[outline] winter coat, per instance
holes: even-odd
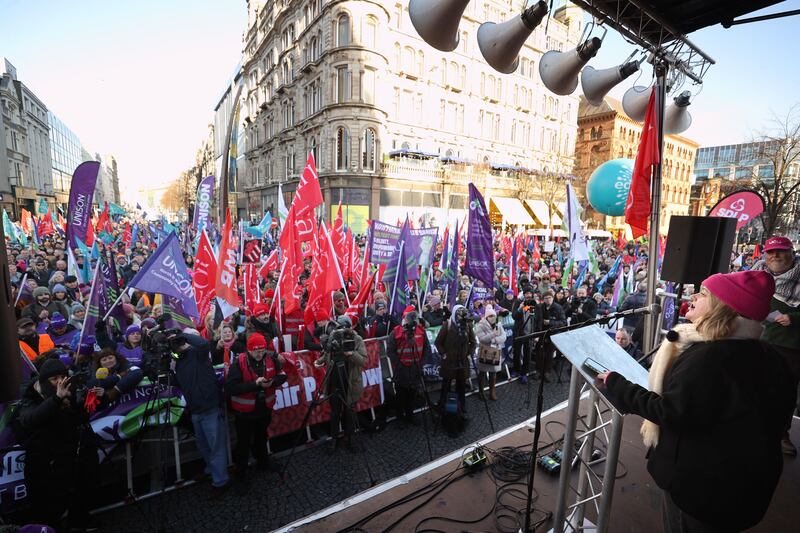
[[[111,369],[108,377],[102,380],[97,378],[95,373],[87,382],[88,388],[97,387],[101,387],[105,389],[117,388],[123,394],[131,392],[141,381],[144,377],[143,372],[138,366],[134,365],[128,362],[118,364],[115,368]],[[107,401],[107,396],[103,396],[102,399]]]
[[[37,324],[41,321],[40,314],[43,310],[47,310],[49,314],[47,318],[52,318],[56,312],[60,313],[65,319],[69,319],[69,310],[63,303],[52,301],[49,301],[47,306],[43,306],[37,301],[32,302],[24,308],[20,316],[30,318]]]
[[[621,312],[646,306],[645,305],[646,299],[646,293],[638,291],[628,296],[627,296],[617,311]],[[623,318],[623,326],[628,328],[635,329],[642,316],[630,315]]]
[[[504,347],[507,336],[507,332],[500,323],[500,317],[496,316],[497,321],[493,326],[484,317],[475,327],[475,335],[479,345],[483,345],[498,349],[502,351]],[[496,365],[482,363],[477,359],[477,370],[481,372],[499,372],[502,368],[502,358],[501,363]]]
[[[348,387],[346,400],[349,405],[352,405],[360,399],[363,388],[363,382],[361,372],[367,360],[366,348],[363,339],[355,333],[355,348],[352,355],[347,362],[348,372]],[[330,355],[327,351],[318,359],[326,365],[331,363]],[[330,393],[331,380],[329,378],[328,383],[329,390],[325,392]]]
[[[430,327],[434,327],[441,326],[445,321],[449,319],[450,315],[449,311],[445,307],[441,307],[438,309],[433,309],[423,312],[423,319],[427,322]]]
[[[554,302],[548,307],[543,304],[540,307],[540,312],[542,319],[542,327],[546,329],[562,327],[567,324],[564,309],[558,304]],[[543,320],[548,320],[549,322],[545,325]]]
[[[470,364],[469,360],[476,350],[477,342],[474,330],[471,326],[467,326],[467,331],[463,334],[459,332],[458,327],[453,325],[452,319],[443,324],[435,341],[435,345],[442,356],[440,371],[440,376],[444,379],[468,379]]]
[[[176,385],[182,389],[188,407],[194,415],[209,411],[220,406],[222,397],[210,356],[210,348],[208,342],[200,336],[185,334],[186,342],[191,346],[184,351],[179,353],[175,367]]]
[[[718,527],[739,531],[757,524],[765,514],[782,470],[781,438],[794,406],[795,392],[784,362],[768,345],[753,338],[728,339],[711,342],[697,342],[686,347],[686,342],[697,338],[684,331],[684,346],[665,347],[668,357],[661,357],[661,347],[651,369],[651,379],[663,375],[663,389],[660,393],[649,391],[612,371],[606,381],[610,399],[622,412],[638,414],[652,423],[642,427],[646,442],[653,443],[652,424],[658,425],[657,443],[649,452],[648,469],[658,486],[667,491],[680,509],[696,519]],[[676,352],[685,347],[679,358]]]
[[[421,349],[417,348],[415,354],[419,359],[419,365],[414,364],[410,366],[401,365],[399,361],[398,349],[402,349],[409,341],[405,332],[401,326],[397,326],[388,337],[386,343],[386,355],[390,359],[393,370],[393,380],[396,385],[403,387],[417,387],[422,384],[420,377],[423,363],[425,359],[430,357],[431,353],[431,347],[427,335],[423,329],[421,333],[423,345]]]

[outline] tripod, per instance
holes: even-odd
[[[495,429],[486,397],[480,385],[481,377],[478,375],[480,372],[477,365],[475,361],[475,354],[473,353],[471,357],[472,364],[476,371],[476,375],[479,382],[479,397],[484,405],[490,425],[492,433],[495,433]],[[478,348],[480,350],[480,342],[477,342]]]
[[[416,372],[426,405],[427,410],[436,429],[436,427],[433,410],[431,404],[426,384],[424,380],[421,364],[421,356],[414,341],[413,332],[411,332],[409,339],[407,336],[407,342],[411,343],[412,356],[414,363]],[[423,428],[425,433],[427,446],[430,460],[433,461],[433,456],[431,442],[426,419],[423,412],[422,421],[423,419]],[[398,386],[395,381],[395,391],[397,391]]]
[[[344,406],[344,416],[350,416],[355,426],[355,433],[359,433],[361,429],[354,409],[349,406],[344,395],[344,391],[338,388],[332,394],[324,395],[323,392],[327,387],[335,368],[336,370],[339,384],[346,383],[346,378],[344,364],[331,360],[315,397],[310,404],[302,421],[300,426],[300,430],[285,464],[280,474],[280,478],[285,480],[285,475],[296,451],[299,444],[299,437],[302,433],[302,429],[306,427],[312,413],[315,408],[334,397],[338,397]],[[364,463],[370,482],[370,487],[374,487],[376,483],[371,471],[368,459],[364,456]],[[359,452],[365,456],[363,443],[357,439],[359,446]],[[335,443],[336,436],[332,434],[331,437]]]

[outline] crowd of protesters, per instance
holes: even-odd
[[[526,239],[517,257],[508,257],[502,244],[506,235],[498,233],[495,244],[495,287],[475,292],[470,276],[460,275],[453,309],[446,305],[450,295],[439,246],[426,288],[414,283],[408,306],[401,315],[393,315],[387,287],[379,281],[364,312],[354,320],[347,315],[346,295],[354,299],[360,288],[350,280],[334,295],[332,316],[315,316],[313,325],[304,325],[302,310],[277,321],[275,295],[278,270],[270,271],[260,282],[263,299],[223,320],[214,310],[177,336],[173,347],[180,355],[171,368],[185,396],[200,450],[215,494],[220,494],[235,482],[228,477],[227,456],[228,438],[223,416],[226,400],[234,416],[236,439],[234,452],[235,476],[245,487],[250,453],[259,468],[272,468],[267,453],[266,433],[280,379],[296,363],[277,352],[273,339],[290,334],[293,348],[319,352],[318,365],[335,367],[336,361],[324,348],[338,327],[353,331],[355,343],[345,354],[344,371],[328,385],[341,393],[332,404],[332,452],[341,443],[347,448],[357,420],[351,408],[361,391],[361,369],[365,360],[363,339],[386,338],[386,353],[392,365],[397,417],[412,424],[425,386],[420,363],[435,348],[441,356],[441,392],[434,408],[445,414],[453,396],[453,414],[467,420],[465,397],[471,370],[477,372],[477,391],[482,399],[498,400],[498,376],[503,380],[505,354],[509,354],[511,376],[524,385],[530,379],[553,380],[555,349],[546,345],[544,357],[533,357],[529,343],[514,343],[515,337],[644,306],[648,285],[646,244],[609,239],[590,242],[593,258],[591,267],[569,262],[569,244],[564,239],[549,246]],[[16,306],[19,346],[38,371],[24,390],[15,413],[14,427],[27,450],[26,479],[35,519],[55,527],[66,510],[72,525],[89,525],[85,498],[56,498],[55,493],[69,485],[72,494],[85,494],[92,490],[87,484],[96,468],[96,448],[82,403],[75,400],[74,376],[88,372],[87,390],[91,390],[101,408],[131,391],[158,362],[144,349],[143,338],[156,327],[165,310],[157,295],[125,289],[155,250],[155,245],[142,237],[131,245],[97,243],[97,256],[110,258],[122,291],[123,323],[99,323],[95,331],[82,331],[92,287],[81,280],[80,272],[96,266],[97,260],[75,251],[76,266],[70,270],[63,238],[54,232],[35,249],[8,241],[9,268]],[[775,345],[788,363],[796,386],[800,375],[800,267],[788,238],[768,239],[760,258],[748,253],[733,260],[733,270],[764,270],[775,277],[777,288],[762,339]],[[609,330],[620,347],[637,360],[642,357],[640,318],[631,316]],[[213,365],[227,368],[223,392],[218,386]],[[297,284],[306,285],[312,271],[309,257]],[[786,433],[783,443],[784,453],[797,454]],[[676,316],[690,311],[688,301],[676,305]],[[187,249],[183,259],[191,272],[194,257]],[[439,328],[434,343],[427,338],[426,328]],[[363,252],[367,237],[356,238]],[[341,422],[344,438],[337,439]]]

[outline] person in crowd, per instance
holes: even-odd
[[[402,323],[393,329],[386,342],[386,353],[393,367],[393,380],[395,384],[398,416],[408,423],[415,424],[414,417],[414,402],[421,387],[424,387],[422,365],[425,358],[430,356],[431,348],[424,328],[419,322],[415,308],[409,305],[404,311],[402,317]]]
[[[86,385],[96,393],[102,404],[114,402],[119,399],[120,395],[130,393],[140,383],[144,376],[142,370],[137,366],[130,363],[123,355],[117,353],[112,349],[106,348],[93,354],[92,374]],[[101,368],[106,369],[104,373],[106,377],[102,377],[97,371]]]
[[[177,357],[174,370],[176,385],[181,388],[188,408],[191,413],[192,424],[195,432],[197,445],[206,465],[205,473],[211,476],[213,496],[218,499],[229,486],[229,478],[227,468],[227,449],[228,436],[222,409],[222,396],[211,360],[209,343],[198,335],[184,333],[170,336],[170,343],[174,346]]]
[[[333,293],[333,301],[335,317],[334,318],[344,315],[344,314],[347,309],[347,303],[345,295],[342,291],[337,291]]]
[[[494,294],[494,298],[497,302],[501,302],[505,297],[505,292],[510,289],[510,282],[509,277],[503,276],[499,278],[500,280],[500,286],[496,288]]]
[[[69,296],[68,292],[64,284],[58,283],[53,286],[52,297],[52,301],[57,303],[61,303],[68,308],[73,301]]]
[[[762,339],[771,344],[784,359],[791,374],[795,391],[800,381],[800,261],[798,261],[791,242],[787,237],[773,236],[765,242],[764,251],[765,259],[753,266],[753,270],[765,271],[773,276],[776,288],[770,303],[770,312],[765,321]],[[797,449],[789,436],[790,420],[782,439],[782,448],[784,453],[791,456],[797,456]]]
[[[309,325],[304,327],[304,341],[303,348],[309,350],[321,352],[323,349],[323,338],[334,329],[336,328],[336,323],[331,321],[327,312],[322,309],[318,309],[314,317],[313,331],[309,329]]]
[[[602,296],[602,300],[598,306],[598,316],[606,316],[615,312],[616,312],[616,308],[612,305],[613,297],[613,289],[606,289]]]
[[[237,479],[245,481],[250,451],[257,462],[257,467],[261,470],[267,469],[269,465],[267,453],[267,429],[271,421],[278,376],[284,374],[282,370],[285,360],[270,348],[268,342],[262,334],[255,332],[247,338],[246,351],[233,357],[227,376],[225,388],[234,412],[237,441],[233,453]]]
[[[32,361],[42,354],[54,348],[55,344],[49,334],[45,333],[37,333],[35,322],[29,317],[23,317],[17,320],[17,327],[18,339],[20,348],[27,357]]]
[[[497,401],[496,388],[497,374],[502,368],[502,353],[506,339],[506,331],[498,321],[498,317],[493,307],[487,307],[483,317],[475,327],[475,336],[479,344],[477,365],[479,394],[483,397],[484,385],[488,376],[489,392],[489,398]]]
[[[429,327],[434,327],[441,326],[449,317],[449,313],[446,308],[442,306],[442,302],[440,296],[431,296],[428,304],[423,309],[423,318]]]
[[[646,419],[642,428],[645,444],[649,447],[648,470],[664,493],[663,519],[666,533],[694,531],[740,531],[756,525],[766,512],[782,470],[781,440],[794,406],[796,392],[784,360],[767,344],[759,341],[762,331],[761,321],[767,317],[775,287],[773,276],[763,271],[746,271],[729,274],[715,274],[703,281],[700,292],[695,294],[686,317],[690,322],[675,327],[673,338],[662,343],[650,369],[650,390],[633,383],[617,372],[604,372],[597,376],[598,383],[608,389],[609,397],[622,412],[636,414]]]
[[[387,336],[397,326],[396,321],[388,312],[387,305],[384,301],[378,301],[374,306],[374,312],[373,316],[367,319],[367,323],[365,329],[366,338],[377,338]]]
[[[9,280],[12,285],[18,287],[21,282],[24,275],[23,273],[19,272],[17,265],[10,261],[8,266],[9,270]]]
[[[80,331],[68,323],[67,319],[58,313],[53,315],[53,316],[46,330],[46,334],[48,334],[55,345],[59,345],[67,347],[72,346],[74,338],[80,334]]]
[[[36,281],[38,287],[47,287],[50,280],[51,272],[47,265],[46,259],[39,257],[33,261],[33,269],[28,271],[28,277]]]
[[[64,280],[64,286],[66,290],[68,298],[73,302],[80,302],[82,296],[80,290],[77,277],[74,275],[67,275]]]
[[[51,301],[51,295],[49,289],[45,286],[40,286],[33,290],[34,301],[25,307],[22,312],[22,316],[30,318],[36,322],[37,324],[42,321],[47,321],[57,312],[65,317],[69,315],[68,309],[63,303]]]
[[[74,302],[70,307],[69,324],[79,331],[83,330],[82,329],[85,318],[85,308],[82,304],[78,302]]]
[[[343,315],[336,320],[343,333],[335,335],[347,338],[352,341],[352,351],[342,342],[343,352],[337,354],[330,343],[330,334],[324,336],[323,342],[325,348],[321,357],[314,362],[316,367],[325,367],[328,375],[325,392],[330,399],[331,414],[330,427],[332,441],[329,451],[333,452],[339,447],[338,430],[341,421],[344,432],[343,445],[353,451],[352,437],[356,420],[355,411],[355,404],[361,396],[363,385],[361,371],[367,360],[366,348],[363,339],[352,330],[352,322],[347,315]]]
[[[624,327],[617,330],[615,334],[615,342],[627,353],[635,360],[639,360],[643,355],[641,351],[632,340],[632,333]]]
[[[636,292],[627,296],[620,306],[618,311],[623,312],[629,310],[640,308],[645,306],[646,301],[647,285],[645,281],[640,281],[637,286]],[[640,322],[641,316],[633,315],[629,315],[623,318],[623,326],[630,329],[632,331],[636,329]]]
[[[532,287],[529,285],[523,289],[523,301],[512,314],[514,321],[514,337],[517,338],[521,336],[533,333],[541,330],[541,314],[535,301]],[[531,351],[531,347],[530,342],[526,341],[515,342],[514,351],[513,372],[520,376],[520,383],[527,384],[530,363]]]
[[[570,319],[570,324],[579,324],[596,318],[597,312],[597,304],[593,298],[587,297],[587,290],[585,286],[582,286],[577,289],[575,294],[571,300],[567,311]]]
[[[98,456],[95,436],[88,424],[88,415],[81,404],[75,401],[74,389],[68,376],[67,367],[58,359],[46,359],[36,376],[26,386],[11,424],[18,442],[25,448],[25,483],[30,506],[30,521],[62,530],[94,528],[94,522],[89,513],[92,503],[98,468]],[[67,524],[62,523],[62,516],[67,513]]]
[[[513,290],[508,289],[503,292],[503,298],[498,300],[498,305],[502,308],[509,312],[513,312],[516,299],[515,299]]]
[[[223,322],[219,328],[219,332],[212,345],[212,361],[214,365],[220,364],[224,364],[226,367],[230,365],[235,356],[246,351],[246,344],[235,332],[235,328],[231,322]]]
[[[245,328],[248,333],[258,332],[270,341],[274,338],[279,336],[279,329],[276,321],[274,317],[270,315],[270,310],[268,305],[264,303],[259,303],[254,306],[252,315],[246,320]]]
[[[449,321],[443,324],[435,340],[435,345],[441,356],[440,376],[442,380],[441,393],[439,405],[442,409],[445,405],[454,380],[458,411],[462,418],[466,418],[466,381],[469,376],[469,359],[476,349],[477,344],[472,319],[467,309],[461,305],[455,305]]]
[[[131,325],[126,328],[124,334],[120,335],[118,330],[114,329],[116,333],[112,339],[108,333],[108,329],[102,321],[97,322],[95,334],[98,343],[101,347],[113,349],[133,364],[140,365],[146,362],[146,358],[142,347],[142,331],[140,325]]]

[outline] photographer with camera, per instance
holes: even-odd
[[[26,450],[25,463],[25,480],[31,505],[31,521],[62,530],[61,518],[67,510],[70,528],[87,528],[92,524],[88,509],[93,502],[92,494],[97,475],[98,459],[95,435],[88,423],[88,415],[80,402],[75,400],[75,385],[64,363],[57,359],[46,359],[39,372],[25,388],[11,424],[17,439]]]
[[[435,341],[435,345],[442,357],[440,369],[440,375],[442,382],[440,405],[446,409],[447,398],[451,388],[451,381],[455,379],[455,386],[457,397],[457,412],[466,420],[465,411],[466,380],[469,376],[469,359],[476,349],[477,343],[473,327],[474,322],[468,310],[463,305],[455,305],[450,320],[443,324]]]
[[[568,314],[570,318],[570,324],[579,324],[596,318],[597,312],[597,302],[592,298],[587,297],[587,288],[583,285],[577,288],[576,293],[571,299]]]
[[[541,313],[539,307],[536,302],[533,289],[529,284],[523,290],[523,300],[511,314],[514,320],[514,325],[513,332],[515,338],[532,333],[541,330]],[[514,353],[513,372],[521,376],[519,381],[522,385],[527,383],[531,356],[530,343],[525,342],[514,344]]]
[[[181,388],[190,411],[198,448],[207,466],[205,472],[211,475],[214,496],[219,497],[229,486],[229,478],[227,468],[227,429],[221,407],[222,403],[222,396],[210,355],[210,344],[198,335],[180,333],[173,330],[168,333],[167,339],[176,359],[174,369],[175,385]]]
[[[423,358],[430,356],[431,348],[425,330],[419,322],[415,308],[409,305],[404,311],[402,317],[402,324],[394,328],[387,340],[386,352],[393,366],[393,380],[395,384],[398,416],[402,418],[407,422],[413,424],[414,402],[417,392],[422,384],[422,366]]]
[[[333,440],[329,452],[333,453],[338,447],[338,428],[341,420],[344,431],[344,446],[353,451],[352,436],[354,431],[355,419],[354,407],[361,395],[363,388],[361,371],[367,360],[366,348],[363,340],[352,328],[352,321],[346,314],[337,318],[335,329],[321,339],[324,350],[322,356],[314,363],[316,367],[325,367],[327,372],[324,393],[329,397],[331,410],[330,429]]]
[[[247,340],[247,351],[232,358],[225,386],[235,417],[237,440],[233,453],[237,480],[245,481],[250,450],[257,462],[258,470],[266,470],[269,466],[267,451],[267,429],[271,421],[273,407],[275,403],[275,388],[280,386],[286,378],[282,370],[285,361],[282,356],[270,349],[267,340],[259,333],[252,333]]]

